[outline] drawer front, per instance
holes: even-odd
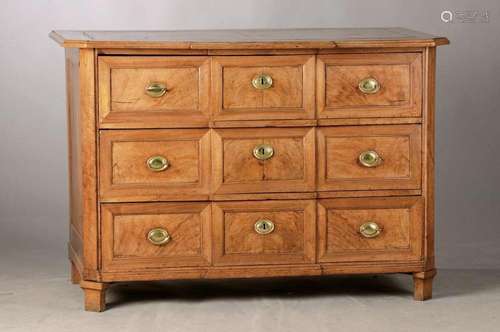
[[[232,56],[220,57],[214,57],[212,61],[212,83],[214,94],[213,108],[214,120],[252,120],[275,119],[314,119],[315,102],[314,97],[314,68],[315,60],[314,56],[307,55],[305,56],[252,56],[236,57]]]
[[[205,266],[210,264],[211,252],[210,226],[211,210],[209,203],[131,203],[127,204],[101,204],[102,244],[102,268],[104,272],[125,270],[130,271],[141,269],[149,269],[178,266]]]
[[[296,200],[292,201],[263,201],[241,202],[213,203],[214,241],[214,264],[221,265],[270,264],[305,263],[311,263],[315,261],[315,201]]]
[[[392,261],[419,261],[422,257],[422,247],[424,223],[423,216],[423,199],[419,197],[402,197],[400,198],[367,198],[320,200],[318,206],[318,235],[319,239],[318,258],[319,262],[348,262],[361,261],[365,262]]]
[[[318,114],[320,118],[347,118],[370,117],[421,117],[422,58],[420,53],[387,53],[385,54],[342,54],[322,55],[318,57],[317,65],[318,107]]]
[[[102,201],[135,201],[160,200],[207,199],[209,188],[208,182],[210,170],[210,132],[205,129],[172,129],[170,130],[137,130],[131,131],[123,130],[101,131],[100,136],[100,197]]]
[[[315,177],[314,128],[282,128],[278,129],[261,128],[257,129],[223,129],[212,131],[212,171],[213,191],[218,194],[227,193],[252,193],[314,191]]]
[[[203,127],[208,125],[209,82],[210,72],[210,61],[208,57],[147,57],[125,56],[101,56],[98,61],[99,69],[99,119],[101,128],[136,128]]]
[[[381,125],[379,126],[325,127],[318,129],[318,186],[320,191],[337,190],[405,189],[419,189],[421,185],[421,131],[419,125]]]

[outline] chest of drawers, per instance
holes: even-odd
[[[93,311],[105,310],[105,289],[112,283],[141,280],[272,277],[372,273],[413,273],[415,300],[430,299],[435,272],[433,195],[435,54],[437,46],[447,44],[447,39],[399,28],[389,29],[217,30],[213,31],[115,32],[56,31],[50,36],[66,49],[71,221],[69,248],[73,283],[79,283],[85,294],[85,309]]]

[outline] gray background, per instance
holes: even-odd
[[[438,1],[393,0],[361,1],[304,0],[284,1],[258,0],[237,1],[183,0],[114,1],[92,0],[83,1],[49,0],[27,1],[3,0],[0,13],[0,106],[0,252],[19,250],[36,251],[53,255],[54,259],[63,259],[66,254],[68,207],[67,160],[64,57],[62,49],[46,36],[51,29],[83,29],[134,30],[244,28],[334,27],[383,27],[400,26],[448,37],[452,44],[438,49],[437,92],[437,154],[436,209],[438,266],[448,268],[500,268],[500,217],[500,154],[496,151],[500,138],[499,122],[500,74],[500,3],[496,0],[472,1],[456,0]],[[440,13],[444,10],[488,10],[490,23],[442,23]]]

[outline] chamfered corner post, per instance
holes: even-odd
[[[72,284],[79,284],[81,280],[81,276],[79,271],[74,262],[70,260],[71,270],[71,280]]]

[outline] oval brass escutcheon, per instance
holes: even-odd
[[[260,219],[255,223],[254,228],[257,233],[263,235],[268,234],[274,231],[275,226],[273,222],[271,220],[265,219]]]
[[[252,84],[254,88],[259,89],[267,89],[271,87],[273,83],[273,80],[271,76],[266,74],[259,74],[252,79]]]
[[[169,234],[166,229],[160,228],[154,228],[149,231],[147,235],[147,238],[152,244],[157,245],[163,245],[169,242],[171,238]]]
[[[153,156],[148,159],[146,163],[148,168],[153,171],[156,172],[160,172],[165,170],[169,167],[169,163],[167,159],[165,157],[161,156]]]
[[[372,238],[376,237],[380,234],[382,230],[380,226],[376,223],[371,221],[365,223],[360,226],[359,231],[361,235],[367,238]]]
[[[273,157],[274,153],[274,150],[272,146],[268,144],[261,144],[256,146],[253,150],[253,155],[256,159],[261,160],[267,160]]]
[[[381,164],[383,160],[377,152],[372,150],[368,150],[361,153],[358,158],[360,164],[365,167],[375,167]]]
[[[162,97],[167,91],[166,85],[162,83],[152,83],[148,85],[145,90],[146,94],[154,98]]]
[[[361,92],[367,94],[373,94],[379,91],[380,89],[380,83],[374,78],[369,77],[369,78],[362,79],[359,83],[358,87]]]

